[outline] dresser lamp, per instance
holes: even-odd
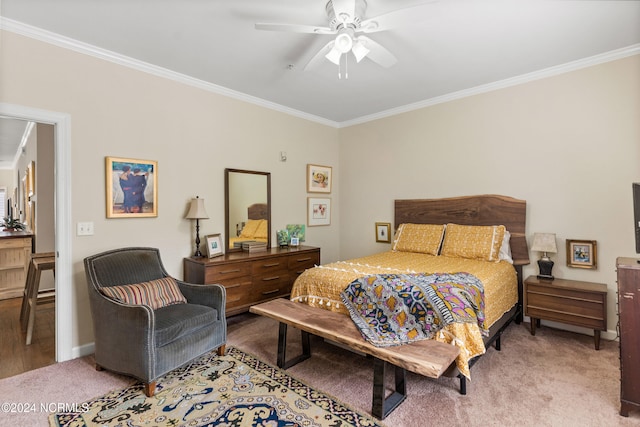
[[[551,274],[554,263],[549,257],[547,253],[557,253],[556,238],[555,233],[535,233],[531,250],[533,251],[542,252],[542,256],[538,261],[539,270],[538,279],[547,280],[554,280],[553,274]]]
[[[202,257],[202,253],[200,251],[199,224],[199,220],[209,218],[206,212],[204,205],[204,200],[196,196],[196,198],[191,200],[189,211],[185,217],[187,219],[196,219],[196,238],[195,240],[196,250],[193,257]]]

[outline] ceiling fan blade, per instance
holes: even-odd
[[[334,40],[331,40],[318,51],[304,67],[304,71],[314,68],[320,63],[324,61],[326,55],[333,49],[335,42]]]
[[[359,32],[368,33],[378,32],[418,23],[425,20],[430,17],[429,11],[427,9],[431,7],[431,4],[438,0],[436,0],[414,6],[396,10],[378,16],[363,20],[360,27],[356,30]]]
[[[335,34],[337,32],[328,27],[323,27],[306,25],[290,24],[266,23],[256,23],[254,27],[258,30],[274,31],[278,31],[300,33],[323,34]]]
[[[356,39],[369,50],[369,53],[365,56],[382,67],[388,68],[392,66],[397,62],[397,58],[388,50],[378,43],[366,36],[360,36]]]

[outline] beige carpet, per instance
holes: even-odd
[[[541,327],[534,338],[528,333],[528,325],[511,325],[504,334],[501,353],[491,349],[472,369],[466,397],[458,393],[458,379],[443,378],[437,381],[409,373],[407,379],[408,398],[383,421],[388,427],[439,426],[640,426],[640,411],[631,411],[629,418],[619,417],[619,351],[617,342],[603,340],[600,351],[593,350],[593,337]],[[57,404],[79,403],[131,383],[131,379],[92,369],[93,358],[86,357],[36,370],[0,381],[0,403],[36,405],[35,411],[26,413],[0,413],[0,426],[46,426],[48,413],[41,411],[40,403],[53,412]],[[333,396],[358,410],[370,413],[373,371],[369,360],[314,338],[312,344],[312,358],[289,369],[288,373]],[[275,365],[276,360],[278,325],[275,321],[247,314],[229,318],[229,344],[256,355],[264,361]],[[299,332],[290,328],[290,342],[299,342]],[[292,345],[290,356],[296,354]]]

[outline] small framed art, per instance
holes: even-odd
[[[566,250],[567,266],[572,267],[593,269],[597,269],[597,242],[594,240],[574,240],[566,239]]]
[[[128,218],[157,217],[158,210],[157,165],[157,161],[110,157],[106,157],[106,218]]]
[[[209,259],[214,257],[223,255],[224,252],[222,243],[221,234],[217,233],[218,234],[213,234],[205,236],[206,248],[206,252]]]
[[[291,237],[290,246],[295,247],[299,246],[299,238],[295,237]]]
[[[308,226],[317,226],[330,225],[331,221],[331,198],[320,198],[308,197]]]
[[[391,224],[389,223],[375,222],[376,236],[376,242],[391,243],[390,229],[391,231]]]
[[[326,193],[330,193],[332,185],[332,167],[319,165],[307,164],[307,192]]]

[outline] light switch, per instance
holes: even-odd
[[[78,236],[82,236],[93,235],[94,233],[94,226],[93,222],[78,222],[77,225],[77,234]]]

